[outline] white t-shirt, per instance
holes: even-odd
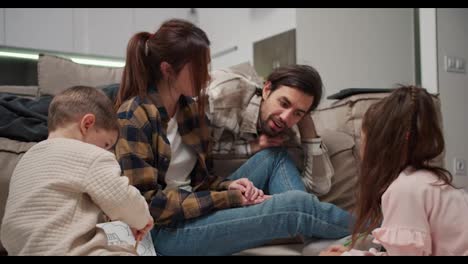
[[[166,189],[180,188],[191,192],[190,179],[189,174],[193,169],[195,165],[196,161],[196,154],[193,149],[192,149],[184,143],[183,143],[180,135],[178,131],[178,125],[175,116],[168,121],[167,133],[167,137],[170,143],[172,156],[166,175]]]

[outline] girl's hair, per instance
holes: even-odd
[[[124,69],[119,91],[116,99],[115,106],[118,109],[122,104],[126,100],[137,95],[143,98],[147,96],[147,92],[149,85],[155,85],[164,77],[159,65],[164,61],[170,64],[175,73],[178,74],[187,63],[191,63],[191,77],[196,96],[200,99],[204,97],[205,88],[208,83],[209,79],[208,65],[210,56],[209,49],[210,42],[204,31],[188,21],[177,19],[165,21],[158,30],[153,34],[146,32],[140,32],[136,34],[130,39],[127,47],[126,62]],[[198,100],[199,108],[199,115],[204,114],[204,100]]]
[[[390,185],[406,167],[411,166],[417,170],[425,169],[434,173],[440,181],[440,185],[452,185],[452,175],[446,169],[431,165],[430,162],[444,151],[444,140],[437,111],[432,97],[425,89],[413,86],[403,86],[391,92],[393,93],[370,107],[364,116],[362,127],[363,136],[361,169],[357,184],[357,202],[356,207],[357,219],[352,234],[352,245],[356,244],[359,233],[369,234],[374,229],[379,226],[383,218],[381,208],[381,197]]]

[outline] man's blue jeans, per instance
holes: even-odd
[[[315,195],[306,192],[299,172],[285,150],[281,148],[269,148],[257,153],[228,178],[235,179],[245,177],[250,179],[257,188],[261,188],[268,194],[273,194],[272,198],[262,203],[250,206],[220,210],[195,219],[188,220],[174,227],[156,227],[152,231],[156,252],[162,255],[229,255],[250,248],[262,245],[275,239],[302,235],[306,237],[311,237],[332,239],[339,238],[349,235],[353,221],[349,213],[329,203],[320,202]]]

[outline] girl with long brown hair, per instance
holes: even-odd
[[[468,255],[468,196],[465,191],[453,187],[451,173],[444,168],[433,165],[433,161],[444,152],[444,140],[433,96],[421,87],[405,86],[397,89],[389,96],[369,108],[364,117],[362,127],[362,160],[360,176],[358,180],[357,211],[357,221],[354,227],[352,237],[352,247],[362,235],[372,234],[376,242],[384,247],[386,253],[366,252],[352,250],[344,255]],[[340,253],[340,249],[336,247],[331,250]]]

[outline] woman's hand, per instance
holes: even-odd
[[[242,205],[251,205],[260,203],[270,198],[272,196],[268,195],[265,195],[263,191],[263,190],[256,188],[251,181],[246,178],[241,178],[237,180],[235,180],[228,186],[228,190],[240,190],[243,195],[243,201]]]

